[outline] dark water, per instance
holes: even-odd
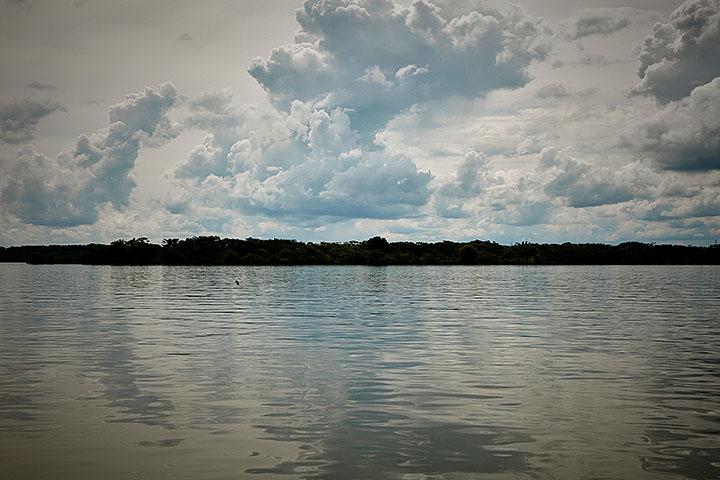
[[[551,479],[720,479],[720,267],[549,267],[347,268],[117,267],[0,265],[0,479],[113,479],[117,478],[228,479],[234,478],[423,479]]]

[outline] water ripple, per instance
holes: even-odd
[[[0,264],[0,478],[63,476],[70,478],[247,478],[388,479],[471,478],[553,478],[720,479],[720,269],[713,267],[146,267],[39,266]]]

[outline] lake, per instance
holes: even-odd
[[[611,266],[539,267],[132,267],[0,264],[0,477],[4,479],[361,479],[718,479],[720,473],[720,267]]]

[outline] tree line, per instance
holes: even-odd
[[[413,242],[389,242],[384,238],[377,236],[364,241],[307,243],[294,240],[278,239],[234,239],[215,236],[197,236],[186,239],[164,239],[161,244],[153,244],[146,238],[120,239],[108,244],[26,246],[0,247],[0,262],[21,262],[35,264],[171,265],[495,265],[648,264],[720,264],[720,245],[707,246],[659,245],[652,243],[628,242],[617,245],[586,243],[541,244],[525,242],[508,245],[487,241],[454,242],[446,241],[433,243]]]

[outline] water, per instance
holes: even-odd
[[[720,479],[720,267],[132,267],[38,266],[0,264],[0,479],[240,479],[309,478],[346,479],[586,479]]]

